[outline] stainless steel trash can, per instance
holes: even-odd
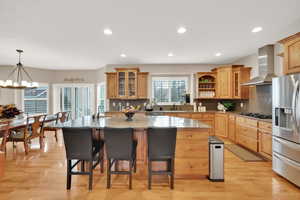
[[[224,180],[224,142],[218,138],[214,136],[209,136],[208,142],[209,144],[209,175],[208,179],[211,181],[218,182],[223,182]]]

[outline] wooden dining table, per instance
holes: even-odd
[[[27,117],[23,117],[25,118],[18,119],[14,118],[15,119],[3,119],[0,121],[7,121],[9,122],[8,131],[4,131],[3,137],[0,149],[2,151],[4,151],[6,144],[6,140],[12,132],[12,131],[24,128],[27,126]],[[56,121],[57,117],[57,115],[47,115],[45,120],[44,123],[50,123]],[[34,123],[34,119],[30,119],[28,123],[30,124]],[[36,115],[30,115],[32,116],[27,116],[31,118],[35,116]],[[0,131],[4,126],[6,125],[2,125],[0,128]]]

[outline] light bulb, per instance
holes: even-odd
[[[14,82],[13,85],[14,87],[18,87],[19,85],[19,83],[18,82]]]
[[[4,84],[5,84],[3,80],[0,80],[0,86],[4,86]]]
[[[6,86],[12,86],[13,84],[12,80],[6,80]]]
[[[36,82],[32,82],[32,87],[38,87],[40,85]]]
[[[26,82],[28,81],[23,81],[25,80],[21,81],[21,85],[24,87],[26,87],[28,83]]]

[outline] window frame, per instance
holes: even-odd
[[[188,92],[189,90],[189,78],[188,76],[184,76],[164,75],[160,75],[158,76],[152,76],[151,81],[151,96],[153,100],[155,100],[154,93],[154,81],[157,80],[175,81],[181,80],[185,81],[185,91]],[[169,100],[169,102],[155,102],[156,104],[161,105],[180,105],[180,102],[172,102],[171,99],[171,88],[168,88],[169,92],[168,96]]]
[[[26,99],[27,100],[47,100],[47,112],[45,113],[35,113],[32,115],[36,115],[49,114],[49,108],[50,104],[49,106],[50,100],[49,102],[50,96],[49,91],[50,93],[50,87],[48,83],[39,83],[39,87],[47,87],[47,98],[35,99],[34,98],[30,99]],[[24,113],[25,114],[26,114],[25,112],[25,88],[22,92],[22,106]]]

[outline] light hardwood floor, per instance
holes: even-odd
[[[155,177],[152,191],[147,189],[147,181],[146,172],[139,172],[133,176],[133,189],[128,191],[127,176],[113,176],[112,183],[112,189],[106,190],[106,178],[105,174],[100,174],[98,167],[94,172],[94,179],[93,190],[89,192],[87,186],[88,180],[88,176],[72,176],[72,188],[69,192],[65,189],[66,179],[66,170],[65,153],[61,133],[59,133],[59,142],[56,143],[54,137],[51,133],[46,133],[45,148],[41,151],[36,140],[32,142],[32,149],[26,157],[24,154],[23,144],[18,144],[16,151],[13,151],[11,142],[9,144],[6,161],[5,174],[0,181],[0,199],[29,200],[42,200],[46,199],[53,200],[74,199],[137,200],[187,200],[191,199],[196,200],[200,199],[211,200],[217,199],[226,200],[238,200],[253,199],[266,200],[270,199],[283,200],[300,200],[300,189],[273,173],[271,169],[271,162],[243,162],[229,151],[225,150],[225,182],[216,183],[208,181],[204,176],[196,177],[188,179],[175,179],[175,190],[170,190],[168,186],[168,179],[165,177]]]

